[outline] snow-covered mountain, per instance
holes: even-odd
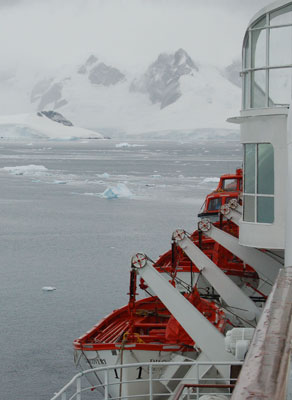
[[[31,114],[21,114],[4,116],[0,116],[0,138],[17,139],[21,138],[24,139],[40,139],[44,138],[49,139],[53,139],[68,140],[85,138],[88,139],[103,139],[102,135],[93,131],[75,126],[61,114],[53,111],[44,111]]]
[[[57,71],[38,75],[26,80],[26,88],[22,77],[16,76],[0,81],[0,113],[3,107],[5,114],[19,112],[34,112],[42,110],[56,110],[65,115],[76,125],[112,135],[116,133],[146,133],[177,131],[193,131],[205,129],[224,129],[235,130],[233,126],[225,122],[226,118],[237,114],[240,107],[240,94],[239,63],[234,63],[223,70],[211,65],[203,65],[191,58],[185,50],[180,49],[171,54],[163,53],[141,73],[133,74],[107,62],[92,54],[79,65],[61,68]],[[16,111],[3,98],[1,88],[11,89],[10,98],[17,97],[20,85],[22,85],[22,96],[15,101]]]

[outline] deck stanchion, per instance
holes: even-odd
[[[149,368],[149,400],[152,400],[153,398],[153,387],[152,382],[153,384],[152,379],[152,366],[150,363]]]
[[[190,389],[188,386],[187,391],[187,400],[190,400]]]
[[[105,372],[104,381],[104,400],[108,400],[109,391],[108,384],[109,383],[108,376],[108,369],[107,369],[103,372]]]
[[[81,400],[81,377],[78,377],[76,381],[76,385],[77,389],[76,392],[76,400]]]

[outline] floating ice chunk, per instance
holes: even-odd
[[[153,174],[155,175],[151,175],[151,177],[156,179],[161,178],[161,175],[157,174]]]
[[[208,178],[204,178],[202,181],[202,183],[210,183],[210,182],[214,183],[218,183],[220,179],[221,178],[215,177],[206,177]]]
[[[106,173],[101,174],[97,174],[98,177],[107,179],[111,176],[109,174],[105,172]]]
[[[121,143],[117,144],[116,143],[115,147],[118,148],[135,147],[145,147],[145,145],[139,144],[130,144],[126,142]]]
[[[126,142],[122,143],[120,143],[115,145],[116,148],[121,148],[130,147],[130,144]]]
[[[56,289],[56,287],[49,286],[46,286],[42,287],[43,292],[44,291],[48,291],[46,292],[51,291],[55,291]]]
[[[107,188],[100,196],[104,198],[110,199],[117,198],[128,198],[133,196],[133,194],[124,183],[119,183],[115,186],[112,186]]]
[[[63,184],[63,185],[68,183],[69,182],[65,181],[56,180],[52,183],[57,184]]]
[[[35,165],[31,164],[31,165],[20,166],[10,167],[3,167],[3,170],[8,172],[14,175],[22,175],[37,176],[41,174],[42,174],[48,170],[45,166],[41,165]]]

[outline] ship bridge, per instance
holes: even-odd
[[[264,8],[256,14],[249,24],[243,41],[242,64],[242,109],[239,117],[230,119],[230,122],[240,123],[241,141],[244,147],[244,179],[243,202],[243,216],[240,225],[240,244],[251,247],[275,249],[284,249],[285,228],[287,159],[287,118],[291,101],[292,85],[292,1],[279,0]]]

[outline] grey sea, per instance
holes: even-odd
[[[0,243],[1,253],[0,264],[1,300],[0,315],[1,327],[0,398],[12,400],[47,400],[77,373],[73,361],[73,340],[89,330],[101,318],[127,302],[129,279],[130,258],[135,253],[142,250],[153,260],[170,248],[171,234],[177,228],[183,228],[191,233],[196,227],[197,215],[207,193],[216,187],[216,180],[221,174],[232,172],[242,164],[241,145],[236,141],[182,142],[159,141],[132,141],[125,143],[115,140],[84,140],[67,142],[45,141],[22,142],[0,141],[0,177],[1,185],[0,208]],[[56,287],[55,291],[44,291],[43,287]]]

